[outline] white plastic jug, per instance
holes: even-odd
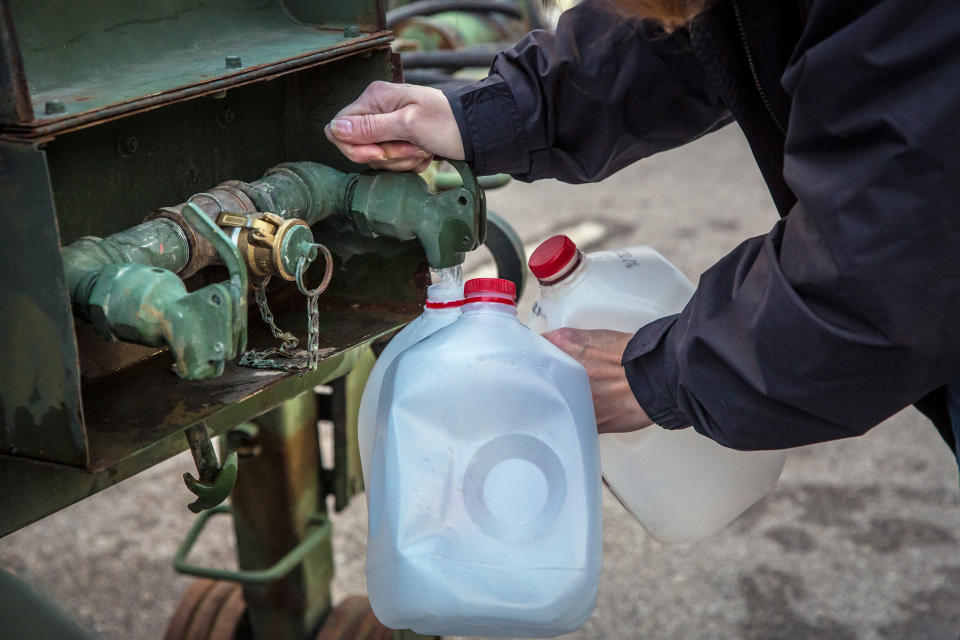
[[[784,451],[741,451],[725,448],[691,428],[672,430],[653,426],[634,432],[599,436],[603,475],[608,487],[654,538],[661,542],[678,543],[700,539],[717,533],[770,491],[779,477],[787,457]],[[564,327],[583,329],[607,329],[633,333],[654,319],[680,312],[694,291],[694,286],[679,270],[655,250],[646,246],[584,255],[567,236],[554,236],[540,245],[530,256],[529,267],[541,283],[540,296],[534,306],[527,325],[539,332]]]
[[[466,282],[462,312],[456,321],[401,353],[387,370],[382,386],[368,495],[369,523],[366,572],[371,605],[380,621],[391,628],[410,628],[422,634],[500,637],[551,637],[578,629],[594,609],[601,561],[601,490],[595,419],[586,371],[578,363],[517,320],[512,282],[485,278]]]
[[[369,486],[369,470],[373,454],[374,438],[382,380],[388,367],[400,353],[456,320],[459,316],[463,295],[463,285],[451,282],[441,282],[428,287],[424,312],[412,321],[391,339],[379,356],[367,379],[358,412],[358,443],[365,486]]]

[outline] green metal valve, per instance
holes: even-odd
[[[97,332],[102,338],[133,342],[153,346],[169,346],[174,357],[179,377],[194,379],[214,377],[222,373],[225,360],[237,357],[236,341],[232,339],[236,320],[230,290],[222,284],[213,284],[188,294],[182,281],[171,271],[134,263],[108,264],[94,277],[89,296],[85,302],[86,314]]]
[[[236,213],[224,210],[220,199],[202,192],[174,211],[177,215],[157,218],[106,238],[82,238],[62,251],[69,289],[77,312],[91,321],[101,337],[154,346],[170,346],[181,378],[198,379],[221,375],[226,360],[234,358],[246,350],[248,268],[256,280],[278,274],[291,281],[319,254],[309,224],[335,214],[348,216],[361,234],[404,241],[418,239],[432,268],[446,268],[462,264],[466,253],[483,244],[487,227],[485,193],[466,163],[451,162],[459,175],[460,184],[440,193],[433,193],[427,183],[416,174],[381,171],[362,174],[347,174],[313,162],[279,164],[254,183],[229,182],[216,189],[243,193],[261,210]],[[218,260],[228,268],[230,279],[189,294],[174,271],[193,271]],[[216,223],[195,199],[204,195],[221,206]],[[230,229],[245,251],[227,236],[221,226]],[[315,299],[316,292],[308,292],[298,280],[301,291]],[[208,248],[197,251],[199,237]],[[328,267],[321,291],[332,273]],[[312,333],[310,343],[317,347],[316,335]]]
[[[431,193],[426,183],[417,175],[410,173],[376,172],[356,176],[347,197],[347,211],[362,234],[374,237],[384,236],[400,240],[418,239],[422,244],[430,266],[434,268],[445,268],[462,264],[466,252],[476,249],[483,243],[486,229],[486,203],[484,193],[471,170],[462,162],[450,161],[462,178],[462,186],[439,193]]]

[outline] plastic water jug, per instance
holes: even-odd
[[[482,278],[466,282],[462,312],[456,321],[402,352],[388,368],[382,384],[368,494],[369,524],[366,571],[371,606],[379,620],[391,628],[410,628],[422,634],[503,637],[550,637],[576,630],[588,619],[595,605],[601,561],[601,485],[596,429],[588,378],[581,365],[516,319],[514,284],[505,280]]]
[[[600,445],[603,475],[608,487],[654,538],[661,542],[678,543],[700,539],[717,533],[770,491],[779,477],[787,457],[784,451],[741,451],[725,448],[691,428],[672,430],[652,426],[635,432],[600,435]],[[540,282],[540,293],[527,325],[539,332],[562,327],[614,330],[633,333],[653,320],[682,310],[695,288],[679,270],[655,250],[645,246],[583,254],[567,236],[554,236],[540,245],[530,256],[529,267]]]
[[[358,412],[358,443],[365,486],[369,486],[369,470],[373,454],[374,438],[382,380],[387,369],[400,353],[451,323],[459,317],[463,294],[463,286],[455,282],[442,282],[429,286],[423,313],[412,321],[391,339],[379,356],[367,379]]]

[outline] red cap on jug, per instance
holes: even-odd
[[[533,252],[528,261],[528,268],[539,281],[549,279],[561,272],[578,257],[578,250],[576,244],[568,237],[564,235],[556,235],[541,243]]]
[[[516,297],[516,286],[512,281],[504,279],[492,278],[475,278],[467,281],[464,286],[464,297],[483,293],[504,294],[514,298]]]

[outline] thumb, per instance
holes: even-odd
[[[340,141],[351,144],[368,144],[405,139],[406,128],[403,123],[399,110],[387,113],[379,114],[345,115],[337,116],[330,124],[331,134]]]

